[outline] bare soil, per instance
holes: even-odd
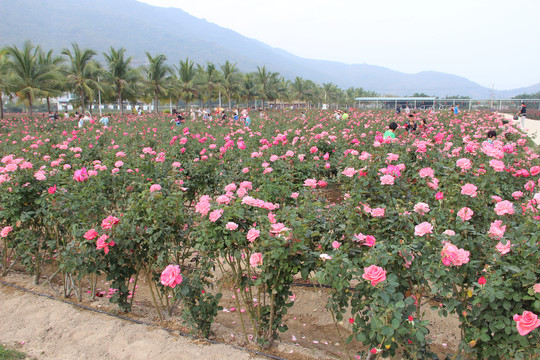
[[[159,322],[147,284],[139,280],[132,312],[120,315],[157,325],[158,327],[138,324],[110,316],[82,309],[58,300],[65,300],[58,292],[58,283],[54,288],[43,280],[40,285],[35,286],[32,277],[20,271],[14,271],[0,280],[55,297],[57,301],[0,284],[0,342],[21,351],[36,359],[74,359],[79,357],[88,358],[117,359],[248,359],[263,358],[252,353],[236,349],[228,345],[211,345],[204,341],[178,335],[178,331],[189,332],[176,317]],[[292,289],[296,297],[295,303],[283,321],[289,328],[272,349],[260,351],[283,358],[295,360],[347,358],[343,340],[349,335],[348,322],[335,325],[331,315],[325,308],[327,297],[325,289],[297,286]],[[225,308],[219,314],[212,328],[216,341],[254,350],[259,350],[254,341],[246,340],[242,330],[240,318],[242,309],[230,310],[236,306],[232,292],[224,291],[221,305]],[[432,349],[440,355],[456,352],[460,337],[459,322],[453,317],[441,318],[426,305],[424,318],[431,321]],[[99,291],[106,292],[104,296],[91,301],[89,294],[85,294],[82,305],[114,314],[118,312],[115,305],[109,303],[107,296],[109,285],[104,279],[98,282]],[[347,347],[351,355],[363,348],[354,342]],[[78,304],[76,297],[65,299]],[[162,328],[177,330],[170,333]],[[247,327],[248,333],[253,330]]]

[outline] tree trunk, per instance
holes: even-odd
[[[85,105],[84,92],[81,91],[81,101],[82,115],[84,115],[85,111]]]
[[[119,96],[120,110],[122,116],[123,114],[123,100],[121,92],[120,91]]]
[[[156,91],[155,96],[154,102],[155,110],[155,114],[158,114],[158,94]]]
[[[3,100],[3,93],[4,92],[0,91],[0,119],[3,120],[4,118]]]
[[[32,97],[30,94],[29,99],[29,115],[33,115],[32,99]]]
[[[50,107],[50,100],[49,96],[46,97],[47,103],[47,111],[50,113],[51,112]]]

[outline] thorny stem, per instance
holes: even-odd
[[[131,301],[130,306],[130,310],[132,306],[135,296],[135,292],[137,284],[140,271],[140,269],[136,274],[136,275],[133,287]]]
[[[231,269],[233,282],[231,285],[232,285],[233,289],[237,287],[237,278],[236,271],[234,267],[234,264],[228,259],[227,258],[227,254],[225,258]],[[249,341],[242,313],[240,311],[240,319],[243,332],[245,337],[246,343],[250,342]],[[222,263],[218,261],[218,265],[222,273],[226,273]],[[240,304],[237,296],[235,296],[235,301],[237,305],[238,308],[240,308]]]
[[[151,273],[147,272],[147,279],[149,286],[153,302],[153,303],[155,307],[160,321],[164,321],[163,320],[159,307],[159,306],[157,303],[153,288],[153,284],[150,278],[150,274]]]
[[[342,343],[348,358],[351,359],[353,359],[352,358],[349,352],[348,348],[339,328],[338,324],[336,320],[335,314],[332,308],[330,307],[329,309],[331,313],[335,327],[336,329],[341,342]]]

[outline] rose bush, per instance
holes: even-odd
[[[104,274],[116,290],[110,299],[124,311],[130,310],[139,277],[148,280],[158,317],[174,316],[176,309],[194,332],[207,337],[219,308],[220,292],[213,286],[217,269],[220,281],[238,294],[235,299],[246,311],[240,322],[255,329],[255,339],[268,347],[287,326],[282,319],[293,303],[291,289],[296,275],[329,286],[329,307],[338,325],[349,310],[351,315],[345,341],[358,341],[381,356],[431,357],[429,323],[424,316],[426,306],[434,305],[441,316],[458,316],[462,331],[459,352],[480,358],[526,358],[538,355],[539,332],[532,314],[540,314],[538,235],[540,231],[540,162],[537,148],[524,134],[491,113],[466,113],[456,116],[440,113],[423,113],[427,124],[413,134],[397,129],[397,139],[390,142],[381,137],[389,122],[405,123],[401,115],[369,111],[350,111],[348,120],[336,120],[328,111],[311,110],[303,120],[294,112],[269,112],[261,118],[254,114],[251,128],[230,120],[187,120],[183,127],[171,126],[168,115],[111,117],[108,128],[92,123],[80,129],[70,120],[60,119],[52,127],[48,120],[25,118],[0,123],[0,228],[2,245],[2,274],[6,274],[16,262],[25,266],[39,282],[45,264],[52,268],[49,278],[60,275],[66,297],[74,292],[80,300],[88,284],[94,297],[97,277]],[[161,275],[169,264],[175,269],[172,278],[163,285]],[[484,142],[488,129],[500,133],[493,143]]]

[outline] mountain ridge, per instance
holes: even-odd
[[[257,66],[265,66],[271,71],[278,72],[288,80],[298,76],[320,83],[332,82],[343,88],[360,87],[380,93],[402,96],[422,92],[433,96],[463,95],[479,98],[490,98],[492,90],[460,76],[434,71],[424,71],[414,74],[404,73],[380,66],[365,64],[347,64],[334,61],[301,58],[282,49],[272,47],[258,40],[249,38],[234,31],[195,17],[178,8],[164,8],[150,5],[133,0],[93,0],[92,5],[64,0],[0,0],[0,13],[4,14],[0,23],[0,46],[13,45],[21,46],[26,39],[46,49],[54,49],[56,53],[76,41],[81,47],[94,49],[100,54],[112,47],[125,47],[129,56],[133,56],[133,65],[145,64],[144,50],[152,54],[161,53],[166,55],[170,63],[175,65],[187,57],[200,64],[211,62],[221,64],[227,60],[237,63],[237,67],[244,72],[255,71]],[[526,92],[540,91],[540,83],[524,88],[494,91],[494,96],[510,97]]]

